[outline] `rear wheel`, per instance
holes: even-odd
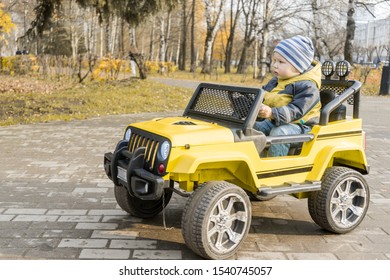
[[[188,200],[182,217],[182,231],[184,239],[188,247],[201,256],[210,259],[225,259],[230,257],[234,254],[245,239],[249,230],[251,221],[251,206],[247,194],[241,188],[226,182],[210,182],[205,184],[193,193],[192,197]]]
[[[323,228],[334,233],[346,233],[354,229],[361,223],[365,216],[368,209],[370,196],[368,184],[360,173],[349,168],[343,167],[330,167],[325,173],[323,177],[321,190],[313,193],[309,196],[308,203],[309,212],[314,221]]]
[[[130,195],[128,191],[125,187],[115,185],[114,190],[115,198],[119,206],[125,211],[131,215],[136,217],[143,218],[152,218],[158,214],[166,207],[170,200],[172,195],[172,191],[166,188],[162,197],[157,200],[142,200],[136,197]]]

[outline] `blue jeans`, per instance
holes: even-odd
[[[262,121],[256,122],[253,128],[262,132],[267,136],[274,136],[291,135],[306,134],[312,130],[309,126],[298,124],[286,124],[277,126],[272,122],[267,119]],[[288,155],[289,150],[291,144],[275,144],[271,145],[268,151],[268,157],[284,156]]]

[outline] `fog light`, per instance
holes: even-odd
[[[330,79],[334,72],[336,67],[334,62],[329,60],[328,60],[323,63],[321,68],[322,72],[323,75],[328,79]]]
[[[335,68],[336,73],[340,78],[341,79],[345,79],[345,77],[349,74],[351,70],[351,66],[348,61],[344,60],[345,61],[339,61],[336,65],[336,70]]]
[[[163,174],[165,172],[165,168],[164,163],[163,165],[162,163],[158,165],[158,169],[157,170],[159,174]]]

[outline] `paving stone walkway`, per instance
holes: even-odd
[[[112,182],[106,178],[102,162],[104,153],[113,150],[116,142],[120,139],[126,124],[165,115],[179,115],[180,112],[111,116],[79,121],[0,127],[0,259],[200,259],[186,247],[181,236],[180,219],[185,198],[174,195],[166,210],[166,228],[164,228],[162,213],[149,221],[129,216],[117,206],[114,198]],[[365,220],[354,232],[344,235],[330,234],[322,230],[310,219],[306,200],[297,200],[289,196],[281,196],[267,202],[253,202],[253,219],[249,236],[240,250],[233,259],[390,259],[390,125],[388,120],[390,104],[390,98],[376,97],[364,97],[361,109],[364,120],[364,128],[367,133],[367,151],[371,172],[367,179],[371,187],[371,204]]]

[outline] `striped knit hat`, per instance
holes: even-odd
[[[289,62],[301,73],[305,72],[311,64],[314,58],[314,48],[312,42],[310,38],[299,35],[288,39],[283,40],[276,45],[274,52],[278,53],[282,56]]]

